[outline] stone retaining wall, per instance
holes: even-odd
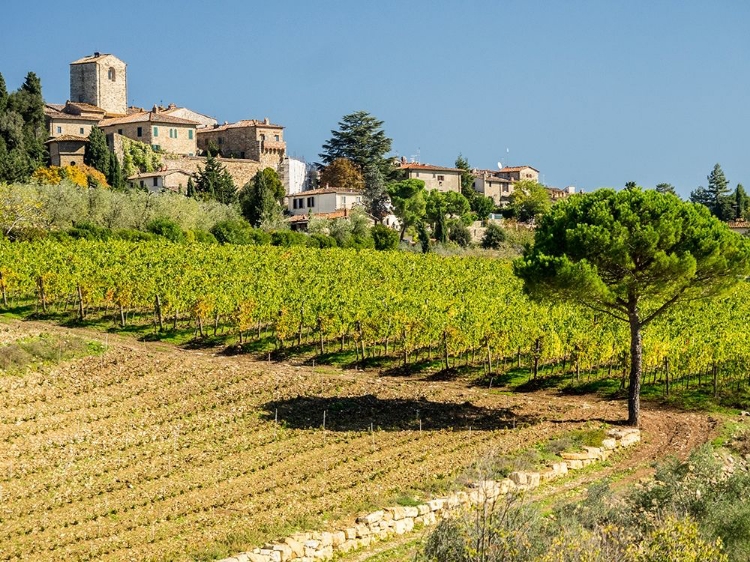
[[[478,505],[508,493],[533,489],[543,483],[607,458],[615,449],[628,447],[640,441],[642,436],[637,428],[609,429],[601,447],[584,447],[585,452],[561,453],[561,460],[538,472],[512,472],[507,478],[498,481],[486,480],[473,483],[467,491],[459,491],[447,497],[430,500],[423,504],[411,507],[396,506],[383,509],[358,517],[354,525],[331,532],[314,532],[298,533],[279,541],[224,559],[218,562],[283,562],[294,560],[301,562],[312,562],[332,559],[335,553],[344,553],[366,547],[373,543],[386,540],[395,535],[402,535],[411,531],[416,527],[435,525],[439,520],[449,517],[452,510],[462,506]]]

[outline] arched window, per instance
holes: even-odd
[[[109,67],[108,72],[108,76],[109,80],[114,81],[115,81],[116,77],[116,72],[114,68],[113,67]]]

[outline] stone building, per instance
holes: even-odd
[[[492,198],[496,206],[502,206],[513,191],[513,183],[511,180],[497,176],[496,173],[488,170],[475,170],[473,185],[474,190],[483,195]]]
[[[51,165],[61,167],[69,165],[79,165],[84,163],[84,158],[85,148],[88,143],[88,138],[76,135],[58,135],[46,141],[49,152]]]
[[[496,172],[497,177],[507,179],[513,182],[524,180],[528,180],[538,182],[539,178],[539,171],[532,167],[524,165],[525,166],[505,167]]]
[[[214,118],[189,109],[185,107],[178,107],[172,103],[165,108],[160,108],[161,113],[195,122],[198,129],[206,127],[212,127],[218,124],[217,120]]]
[[[70,63],[70,100],[74,102],[81,102],[98,107],[110,114],[116,114],[123,115],[127,113],[127,92],[126,63],[112,55],[96,52],[91,56],[85,57]]]
[[[166,190],[186,194],[188,181],[192,176],[192,174],[176,169],[166,169],[155,172],[147,173],[137,173],[127,178],[128,182],[134,187],[139,187],[147,189],[151,192],[158,192]]]
[[[99,125],[107,135],[118,134],[137,141],[149,144],[156,150],[179,155],[193,156],[197,153],[196,138],[196,123],[191,121],[163,113],[155,106],[152,111],[137,112],[126,116],[102,120]]]
[[[452,191],[461,193],[461,176],[464,170],[453,168],[449,168],[417,163],[406,163],[402,162],[399,168],[406,179],[418,179],[424,181],[426,190],[437,190],[441,192],[447,192]]]
[[[286,154],[286,144],[283,137],[283,126],[271,124],[267,117],[264,121],[250,120],[244,120],[213,127],[202,128],[197,131],[198,139],[198,148],[203,151],[207,150],[210,143],[216,146],[223,157],[255,160],[259,162],[262,168],[269,167],[280,171]]]
[[[48,129],[50,138],[65,135],[88,136],[92,127],[98,124],[105,117],[105,112],[100,108],[84,103],[76,103],[68,101],[65,105],[57,104],[44,104],[45,119]]]

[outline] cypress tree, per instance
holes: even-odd
[[[124,180],[119,160],[114,154],[110,154],[109,163],[109,167],[107,177],[108,182],[113,189],[120,189],[124,188]]]
[[[106,138],[102,130],[98,127],[92,127],[91,131],[88,138],[89,141],[86,147],[84,157],[84,163],[95,168],[104,174],[109,176],[110,170],[110,164],[111,154],[107,145]],[[112,160],[118,160],[115,156]]]

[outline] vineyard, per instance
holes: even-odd
[[[444,369],[473,364],[489,374],[507,372],[511,367],[528,368],[530,378],[544,376],[615,379],[627,369],[629,339],[626,326],[609,317],[566,304],[532,302],[524,296],[508,262],[479,258],[444,258],[428,255],[328,249],[178,245],[165,243],[99,242],[82,241],[71,243],[0,244],[0,287],[5,308],[26,305],[36,315],[68,316],[71,320],[109,319],[113,326],[150,325],[155,333],[191,325],[197,337],[218,333],[232,335],[239,344],[267,338],[280,350],[308,346],[321,355],[338,351],[353,351],[357,361],[383,356],[393,357],[405,366],[440,360]],[[663,394],[705,389],[707,393],[733,401],[739,400],[750,382],[750,335],[744,325],[750,314],[750,283],[744,282],[722,298],[686,303],[646,329],[644,343],[645,384],[658,385]]]

